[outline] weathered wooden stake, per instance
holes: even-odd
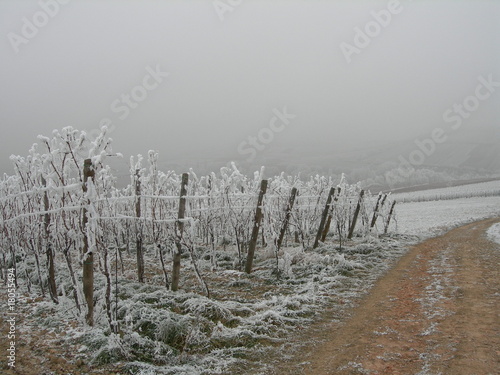
[[[379,193],[375,208],[374,209],[374,210],[370,226],[370,228],[373,228],[375,225],[376,221],[378,217],[378,215],[379,205],[382,197],[382,193]]]
[[[282,242],[288,226],[291,213],[297,193],[297,188],[293,187],[295,188],[292,188],[291,193],[289,200],[288,205],[286,209],[284,221],[283,221],[281,229],[279,238],[277,242],[277,252],[281,248]]]
[[[358,202],[356,207],[351,225],[349,230],[348,239],[351,239],[353,235],[357,220],[361,206],[361,204],[364,194],[364,190],[361,190]]]
[[[187,194],[187,188],[189,173],[183,173],[182,177],[181,186],[179,206],[178,215],[176,241],[175,240],[176,248],[173,258],[172,278],[171,291],[177,291],[178,289],[180,277],[181,260],[182,248],[182,239],[184,227],[184,224],[182,220],[185,216],[186,199],[185,197]]]
[[[321,242],[325,242],[327,234],[328,234],[330,226],[331,226],[331,222],[333,218],[333,215],[331,214],[329,214],[325,224],[325,228],[324,228],[322,233],[321,236]]]
[[[392,205],[391,206],[387,220],[385,226],[384,230],[384,234],[386,234],[388,230],[391,218],[393,214],[394,209],[396,202],[397,201],[393,201]]]
[[[381,210],[388,196],[388,194],[385,194],[383,197],[383,198],[380,205],[380,208]]]
[[[294,239],[295,243],[300,243],[299,232],[296,230],[295,229],[294,235]]]
[[[83,209],[82,226],[85,233],[83,240],[83,290],[87,306],[86,322],[89,326],[93,326],[93,317],[94,307],[93,296],[94,276],[93,261],[94,257],[92,252],[89,251],[88,237],[86,231],[88,223],[87,210],[86,208]],[[85,194],[87,191],[87,182],[90,177],[93,182],[95,174],[91,160],[87,158],[84,162],[84,166],[83,175],[84,173],[83,190]]]
[[[262,180],[261,183],[258,199],[253,228],[247,256],[247,259],[245,267],[245,272],[249,274],[251,273],[252,269],[253,260],[261,222],[262,218],[262,206],[263,198],[267,190],[268,180]]]
[[[327,223],[326,221],[325,227],[322,234],[321,238],[321,242],[324,242],[329,231],[333,217],[333,211],[334,207],[335,206],[331,205],[330,213],[328,216]],[[341,188],[339,187],[338,186],[336,195],[334,195],[334,197],[333,202],[337,202],[341,191]]]
[[[321,236],[324,229],[327,218],[328,213],[330,209],[332,198],[335,192],[335,188],[331,186],[324,209],[322,213],[320,224],[317,232],[314,244],[313,243],[313,248],[317,248],[318,247]]]
[[[144,280],[144,258],[142,242],[142,226],[140,221],[141,215],[141,191],[140,170],[137,168],[135,176],[135,191],[136,199],[135,206],[136,216],[138,220],[136,224],[136,255],[137,263],[138,281],[143,284]]]
[[[50,214],[46,212],[49,211],[49,205],[48,192],[45,190],[43,200],[45,213],[44,216],[44,235],[46,242],[46,253],[48,272],[48,287],[51,298],[54,303],[58,304],[58,300],[56,283],[55,278],[54,254],[50,240]],[[46,188],[46,179],[42,176],[41,178],[42,186]]]

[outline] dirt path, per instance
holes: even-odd
[[[500,374],[500,271],[500,246],[487,240],[485,230],[499,219],[489,219],[452,230],[444,235],[424,242],[412,248],[373,288],[343,325],[333,324],[323,328],[320,335],[321,342],[297,359],[301,364],[285,364],[276,374],[305,374],[309,375],[344,374],[430,374],[475,375]]]

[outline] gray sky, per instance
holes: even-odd
[[[373,141],[401,140],[420,136],[443,124],[442,114],[455,103],[474,93],[480,75],[500,81],[500,1],[401,1],[398,13],[371,38],[370,44],[351,55],[349,64],[340,46],[343,42],[354,46],[355,28],[363,29],[375,19],[372,13],[387,9],[391,1],[262,1],[244,0],[218,15],[213,1],[73,1],[51,8],[54,14],[26,43],[12,43],[13,33],[22,38],[25,21],[45,23],[38,1],[2,0],[0,4],[0,122],[2,129],[0,156],[0,171],[12,171],[7,161],[10,154],[25,155],[38,134],[50,135],[52,129],[70,125],[88,131],[96,128],[104,117],[113,122],[114,149],[127,155],[160,150],[160,159],[221,157],[230,160],[243,160],[247,157],[238,153],[238,145],[268,126],[276,108],[295,115],[265,148],[300,147],[301,143],[320,142],[348,147],[356,143],[363,145]],[[468,122],[467,127],[499,127],[499,88],[495,98],[483,102]],[[142,100],[124,116],[122,95],[133,92]],[[160,75],[157,83],[149,78],[143,83],[150,70],[169,72],[168,78]],[[52,5],[57,0],[44,0]]]

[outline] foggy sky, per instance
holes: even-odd
[[[347,147],[381,141],[397,141],[419,136],[441,125],[443,111],[474,92],[478,76],[491,74],[500,82],[500,1],[401,1],[402,12],[392,15],[389,25],[348,63],[339,45],[344,42],[354,45],[355,27],[362,29],[374,16],[369,12],[387,9],[389,1],[243,1],[220,19],[212,1],[72,1],[60,6],[58,13],[16,52],[8,38],[9,33],[21,34],[24,16],[30,21],[41,8],[37,1],[3,0],[0,4],[0,122],[2,130],[0,153],[0,172],[12,172],[8,159],[11,154],[26,155],[38,134],[49,135],[53,129],[69,126],[88,131],[96,129],[103,118],[112,119],[114,149],[126,155],[145,154],[151,149],[160,150],[160,160],[218,157],[230,160],[245,160],[237,151],[240,143],[269,125],[275,109],[284,109],[295,116],[266,148],[294,147],[300,154],[300,144],[318,142]],[[141,84],[151,68],[167,73],[160,83],[148,80],[147,97],[122,120],[115,101]],[[484,102],[468,121],[467,127],[499,127],[500,89],[495,98]]]

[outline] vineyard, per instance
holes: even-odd
[[[348,241],[354,238],[375,238],[388,231],[391,219],[395,219],[394,202],[386,195],[372,196],[357,186],[318,175],[305,180],[297,176],[282,175],[266,178],[264,168],[248,178],[232,164],[206,176],[198,176],[191,170],[187,173],[163,172],[158,169],[158,152],[150,151],[146,159],[139,155],[130,159],[130,185],[118,189],[112,170],[105,162],[109,157],[123,157],[113,152],[106,127],[95,140],[88,139],[85,133],[69,127],[53,133],[52,138],[39,136],[39,143],[32,146],[27,157],[11,156],[16,174],[4,177],[0,183],[1,278],[7,280],[7,269],[14,269],[20,293],[40,296],[56,306],[64,300],[73,317],[83,325],[100,327],[106,335],[119,337],[148,329],[142,325],[143,312],[134,317],[133,293],[127,293],[125,286],[129,281],[164,289],[169,297],[164,307],[179,318],[162,328],[155,327],[150,336],[151,342],[162,342],[163,351],[184,351],[190,345],[197,348],[201,344],[192,338],[203,335],[183,332],[179,310],[195,315],[198,321],[209,312],[211,343],[218,332],[236,324],[229,318],[237,313],[219,305],[213,294],[210,279],[219,271],[252,274],[256,255],[265,253],[267,272],[277,280],[293,277],[292,266],[301,262],[327,241],[335,244],[337,253],[330,256],[339,273],[343,267],[352,268],[342,251]],[[175,295],[192,280],[196,280],[198,297],[190,297],[196,304]],[[181,298],[181,308],[175,304],[176,298]]]

